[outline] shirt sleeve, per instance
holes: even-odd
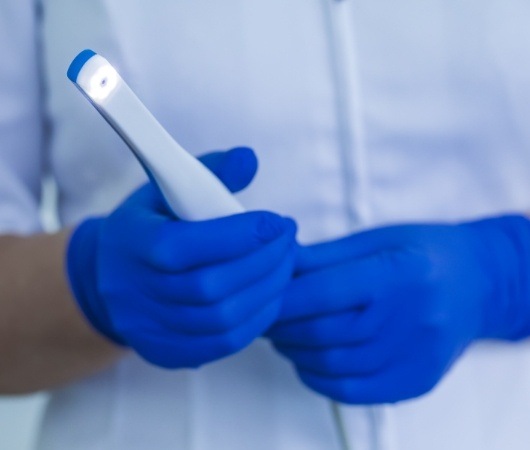
[[[41,111],[41,102],[37,32],[37,9],[35,0],[2,0],[0,4],[0,233],[31,234],[41,229],[39,210],[43,164],[43,123]]]

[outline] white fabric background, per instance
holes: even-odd
[[[36,434],[43,408],[46,398],[45,393],[21,397],[0,397],[0,449],[19,450],[31,450],[35,440]]]

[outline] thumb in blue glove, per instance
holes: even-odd
[[[489,338],[514,340],[530,335],[530,222],[523,216],[508,216],[457,225],[408,225],[383,228],[361,233],[336,241],[299,249],[297,275],[286,293],[281,318],[268,334],[279,352],[291,360],[303,382],[313,390],[342,402],[360,404],[396,402],[421,395],[432,389],[469,345],[476,340]]]
[[[114,342],[130,347],[151,363],[168,368],[195,367],[235,353],[248,345],[274,322],[281,308],[281,294],[290,280],[294,264],[295,226],[293,221],[269,212],[252,212],[209,221],[195,222],[180,221],[172,216],[157,188],[149,183],[135,192],[109,216],[87,220],[74,231],[68,248],[67,261],[69,279],[75,298],[86,317],[95,328]],[[240,148],[207,155],[201,160],[233,191],[244,188],[253,178],[257,165],[252,150]]]

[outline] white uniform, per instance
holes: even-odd
[[[257,180],[240,198],[246,207],[274,210],[297,218],[302,241],[311,242],[331,238],[371,225],[401,221],[465,219],[495,213],[530,209],[530,3],[524,0],[398,0],[179,0],[46,0],[39,15],[31,0],[4,0],[0,7],[0,231],[37,232],[40,177],[46,171],[52,173],[59,185],[59,214],[64,225],[73,224],[92,214],[107,212],[146,178],[128,150],[66,79],[65,70],[76,52],[89,47],[110,59],[162,123],[186,147],[196,153],[239,145],[254,146],[262,163]],[[108,371],[54,391],[42,428],[38,450],[143,450],[147,449],[336,450],[338,443],[327,401],[300,385],[291,367],[262,340],[237,355],[194,371],[162,371],[130,355]],[[431,395],[395,406],[342,408],[353,450],[527,450],[530,444],[530,349],[527,344],[481,344],[470,350]],[[42,137],[43,115],[48,133]]]

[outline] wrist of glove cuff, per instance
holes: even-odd
[[[484,309],[484,325],[479,338],[492,339],[519,340],[530,335],[530,222],[526,217],[514,215],[488,219],[466,224],[477,238],[480,249],[479,255],[490,279],[492,288]]]
[[[97,275],[96,271],[97,245],[100,228],[103,223],[102,219],[94,218],[85,221],[73,232],[68,246],[66,258],[67,274],[71,290],[80,309],[90,324],[101,334],[115,343],[121,345],[126,345],[112,330],[112,325],[104,304],[99,298],[97,290]]]

